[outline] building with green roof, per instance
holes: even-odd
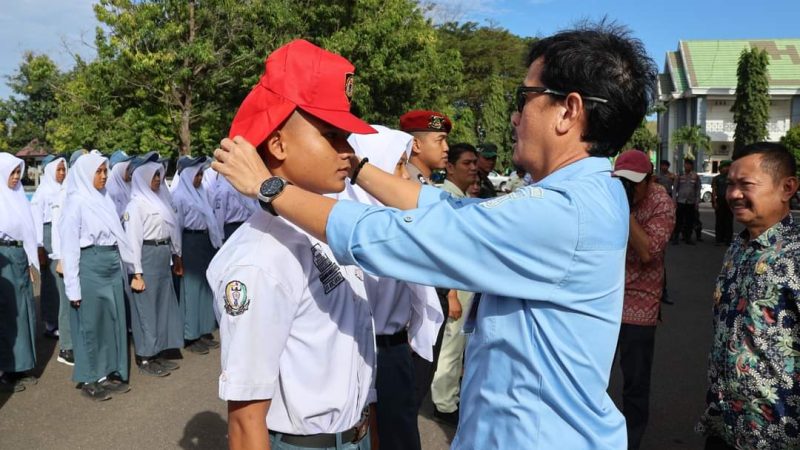
[[[679,163],[684,157],[686,149],[672,144],[671,135],[678,128],[689,125],[699,125],[712,140],[710,153],[696,155],[703,164],[697,164],[697,172],[710,171],[716,172],[718,162],[730,158],[733,147],[735,125],[731,108],[734,102],[737,82],[737,67],[741,52],[746,49],[759,48],[766,50],[769,58],[768,73],[770,86],[771,106],[768,128],[768,140],[777,141],[793,126],[800,124],[800,39],[744,39],[740,40],[700,40],[680,41],[676,51],[667,52],[664,69],[658,80],[658,97],[665,110],[658,113],[658,129],[661,142],[660,150],[661,158],[671,161],[674,170],[682,167]]]

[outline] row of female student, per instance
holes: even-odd
[[[0,268],[2,297],[0,309],[0,379],[4,390],[19,391],[36,380],[26,372],[35,366],[33,293],[29,275],[31,267],[39,268],[38,246],[48,240],[46,225],[49,218],[51,234],[49,253],[54,271],[42,271],[42,301],[45,306],[45,277],[54,277],[52,290],[59,296],[59,272],[63,272],[62,313],[67,311],[68,321],[44,313],[45,329],[52,329],[52,319],[57,321],[62,344],[70,336],[74,358],[73,380],[78,382],[84,395],[95,400],[107,400],[115,393],[128,392],[127,328],[132,330],[137,365],[143,374],[164,377],[179,366],[169,358],[184,344],[192,352],[205,353],[218,345],[211,334],[215,327],[211,292],[205,280],[205,270],[215,249],[222,244],[222,233],[201,182],[205,158],[183,158],[172,197],[164,182],[164,168],[155,153],[133,158],[116,156],[109,185],[109,160],[97,152],[73,155],[63,190],[56,188],[39,196],[38,201],[50,205],[50,216],[37,219],[41,211],[28,205],[18,179],[25,163],[9,154],[0,154],[0,174],[8,181],[2,190],[0,229]],[[64,159],[54,159],[45,166],[45,178],[66,166]],[[37,236],[35,223],[42,223],[41,239]]]

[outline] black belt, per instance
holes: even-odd
[[[245,222],[243,221],[238,221],[236,222],[231,222],[224,224],[227,226],[240,226]]]
[[[391,335],[376,335],[376,345],[383,348],[395,346],[408,343],[408,339],[407,330],[404,329]]]
[[[192,234],[207,234],[208,232],[208,230],[199,230],[185,229],[184,228],[183,233]]]
[[[165,238],[167,239],[146,240],[142,241],[144,245],[152,246],[167,245],[171,242],[170,238]]]
[[[296,435],[281,433],[271,430],[268,432],[277,438],[280,433],[280,441],[290,445],[309,448],[323,448],[336,447],[337,443],[337,435],[342,443],[357,443],[366,436],[368,429],[368,415],[365,415],[360,422],[350,429],[340,433],[328,434],[302,435]]]
[[[81,248],[81,250],[85,250],[94,248],[99,249],[116,249],[117,245],[115,244],[113,245],[90,245],[86,247]]]
[[[0,246],[11,247],[23,247],[23,241],[9,240],[0,240]]]

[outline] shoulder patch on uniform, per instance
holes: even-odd
[[[529,187],[520,189],[512,193],[508,194],[481,202],[479,205],[485,208],[495,208],[507,201],[525,198],[544,198],[544,190],[539,187]]]
[[[323,285],[325,294],[330,292],[345,280],[338,265],[327,256],[321,249],[320,245],[316,244],[311,249],[313,256],[313,263],[320,273],[319,276],[320,281]]]
[[[228,282],[225,288],[224,300],[226,313],[232,316],[237,316],[242,314],[249,309],[250,300],[248,297],[247,288],[245,284],[237,280]]]
[[[129,213],[126,211],[123,215],[122,220],[125,222],[129,221]]]

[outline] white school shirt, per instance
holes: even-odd
[[[133,258],[132,273],[143,273],[141,260],[143,240],[163,240],[171,237],[170,225],[161,216],[158,212],[151,210],[146,202],[136,198],[132,198],[123,216],[123,224],[130,243],[133,248]],[[173,238],[170,242],[170,247],[172,254],[181,256],[181,242]]]
[[[117,238],[107,226],[103,226],[95,220],[86,220],[83,214],[85,206],[80,204],[70,205],[78,212],[74,214],[59,215],[58,226],[53,228],[60,231],[59,257],[62,261],[66,296],[71,301],[82,299],[79,275],[80,252],[82,248],[88,247],[93,245],[102,246],[117,245]],[[82,202],[83,200],[73,195],[69,201]]]
[[[213,207],[216,218],[221,227],[228,223],[241,222],[245,221],[259,209],[256,200],[248,198],[237,191],[224,177],[218,175],[217,179],[213,192]]]
[[[206,274],[215,296],[214,308],[220,325],[221,347],[221,374],[219,378],[219,397],[227,401],[272,400],[266,420],[268,428],[278,432],[302,435],[343,432],[357,424],[366,405],[375,400],[374,382],[375,348],[372,319],[363,284],[363,272],[353,266],[339,266],[327,246],[281,218],[259,211],[243,225],[214,258]]]
[[[61,259],[61,245],[60,226],[62,214],[66,197],[66,189],[60,191],[50,204],[51,212],[51,253],[47,256],[54,261]]]
[[[53,214],[54,204],[59,201],[65,191],[63,183],[59,189],[54,191],[38,192],[32,197],[30,202],[31,210],[36,228],[37,237],[37,241],[43,245],[45,244],[43,240],[44,236],[43,227],[46,223],[51,223],[51,230],[52,228]],[[59,209],[60,205],[54,207]]]

